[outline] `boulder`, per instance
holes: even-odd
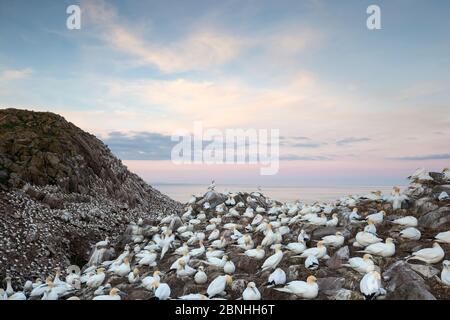
[[[436,210],[435,210],[423,215],[419,218],[418,222],[421,227],[435,229],[447,224],[450,223],[450,207],[442,207]]]

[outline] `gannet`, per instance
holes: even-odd
[[[205,252],[206,250],[203,244],[203,242],[201,239],[199,242],[199,248],[192,249],[189,253],[190,256],[193,257],[198,257],[202,256]]]
[[[218,229],[214,229],[216,230],[213,230],[210,234],[208,238],[209,241],[212,241],[218,239],[220,235],[220,231]]]
[[[96,296],[91,300],[121,300],[120,294],[119,296],[120,290],[117,288],[112,288],[110,291],[109,295],[102,295]]]
[[[45,291],[49,286],[53,286],[52,278],[48,276],[45,283],[38,286],[31,291],[30,296],[31,297],[39,297],[43,295]]]
[[[275,290],[292,294],[294,294],[299,297],[306,299],[313,299],[317,297],[319,289],[317,283],[317,279],[313,276],[309,276],[306,281],[292,281],[288,283],[285,287],[281,288],[275,288]]]
[[[375,224],[381,224],[383,221],[384,216],[387,214],[383,210],[376,213],[366,216],[365,220],[369,221],[369,219]]]
[[[310,240],[310,236],[305,232],[306,231],[302,229],[299,234],[297,240],[299,242],[306,242]]]
[[[188,263],[190,259],[190,255],[188,253],[184,253],[183,256],[175,260],[171,265],[169,269],[170,270],[174,270],[178,269],[180,262],[183,261],[186,263]]]
[[[389,257],[394,255],[395,253],[395,245],[392,238],[387,238],[384,243],[378,243],[372,244],[366,247],[365,250],[359,251],[358,252],[368,253],[374,255],[376,255],[384,257]]]
[[[225,248],[227,244],[227,241],[223,235],[217,240],[215,240],[211,242],[210,247],[216,248],[219,249]]]
[[[433,179],[429,174],[424,168],[418,168],[414,173],[414,174],[407,178],[414,182],[427,181],[432,181]]]
[[[112,272],[119,276],[123,277],[127,275],[128,275],[131,270],[131,269],[128,257],[125,257],[122,264],[114,268],[110,271]]]
[[[229,260],[227,260],[224,265],[223,267],[224,273],[228,274],[232,274],[235,272],[235,268],[236,269],[234,264],[233,261]]]
[[[364,247],[365,247],[369,245],[377,243],[382,242],[382,239],[377,237],[377,236],[372,233],[361,231],[357,233],[355,239],[358,244]]]
[[[448,260],[444,260],[441,274],[441,280],[445,285],[450,286],[450,261]]]
[[[184,244],[176,249],[175,250],[173,254],[178,255],[183,255],[189,252],[189,245],[188,247],[187,243],[182,243]]]
[[[160,300],[165,300],[170,299],[171,290],[168,284],[164,283],[160,283],[159,281],[155,281],[154,283],[153,281],[153,288],[155,297],[159,299]]]
[[[257,214],[253,219],[251,223],[251,225],[258,225],[262,222],[263,218],[264,217],[260,214]]]
[[[313,255],[309,255],[305,260],[304,264],[306,268],[310,270],[314,270],[318,269],[319,265],[319,262],[317,258]]]
[[[14,294],[14,290],[12,286],[11,279],[12,281],[11,276],[10,278],[9,276],[5,278],[6,283],[7,287],[5,291],[8,296],[10,296]]]
[[[215,230],[216,228],[216,224],[212,223],[210,224],[209,224],[205,227],[205,231],[209,232]]]
[[[283,253],[280,245],[277,245],[275,249],[275,253],[267,258],[264,262],[261,268],[263,272],[264,271],[268,269],[275,269],[277,266],[281,261],[283,257]]]
[[[338,221],[338,216],[335,212],[333,215],[332,213],[332,218],[326,222],[326,226],[330,227],[334,227],[338,225],[339,219]]]
[[[288,243],[286,246],[287,249],[292,252],[296,254],[301,254],[306,249],[306,245],[305,245],[304,241],[300,241],[298,242]]]
[[[324,257],[327,253],[327,248],[324,246],[322,241],[319,241],[316,247],[306,249],[299,257],[304,258],[306,258],[311,255],[315,256],[318,259],[320,259]],[[292,257],[296,257],[298,256],[294,256]]]
[[[225,264],[228,260],[228,256],[224,255],[222,255],[224,256],[220,259],[216,257],[210,256],[212,257],[207,257],[207,261],[205,263],[212,265],[219,268],[223,268]]]
[[[160,281],[160,271],[156,270],[155,272],[154,270],[153,276],[148,276],[142,279],[141,284],[142,282],[142,286],[148,290],[153,290],[154,288],[153,284]]]
[[[361,223],[362,218],[361,217],[358,213],[358,210],[355,206],[352,211],[348,217],[350,222],[353,223]]]
[[[141,266],[148,266],[152,267],[158,265],[156,264],[157,254],[153,251],[149,251],[151,252],[145,252],[142,256],[142,258],[138,261],[138,265]],[[124,266],[123,268],[125,268]]]
[[[178,299],[183,300],[208,300],[208,297],[202,294],[196,294],[190,293],[192,294],[185,295],[178,297]]]
[[[445,254],[444,250],[443,250],[439,244],[439,243],[435,242],[432,248],[428,248],[422,249],[412,253],[412,255],[406,258],[406,261],[413,260],[419,260],[424,262],[428,264],[433,264],[439,262],[444,258]]]
[[[362,274],[365,274],[369,272],[374,270],[375,266],[372,260],[371,261],[372,256],[369,254],[364,254],[363,258],[359,257],[355,257],[351,258],[348,260],[348,264],[343,264],[343,266],[349,267],[353,269]]]
[[[445,201],[450,199],[450,197],[447,192],[443,191],[439,194],[438,199],[440,201]]]
[[[253,208],[249,207],[248,206],[243,214],[243,216],[251,219],[254,218],[254,212]],[[258,211],[257,211],[258,213],[260,212]]]
[[[254,243],[250,235],[244,235],[244,236],[238,239],[237,242],[238,243],[236,246],[244,250],[248,250],[253,248],[254,247]]]
[[[189,277],[195,274],[197,270],[191,267],[183,260],[181,260],[178,265],[177,272],[176,270],[177,277],[181,277],[179,278],[185,277]]]
[[[375,271],[371,271],[366,274],[365,274],[360,283],[360,290],[364,297],[369,300],[374,298],[379,295],[383,292],[381,285],[381,276],[379,272]]]
[[[341,232],[337,231],[335,235],[331,235],[322,237],[323,244],[326,246],[336,247],[341,247],[343,244],[345,239]]]
[[[393,206],[393,210],[396,210],[401,209],[403,201],[407,200],[408,198],[406,195],[400,194],[400,188],[396,187],[394,187],[392,194],[389,198],[388,198],[391,203],[392,201]]]
[[[109,242],[109,237],[106,237],[105,240],[97,242],[95,245],[95,247],[105,247],[109,246],[110,240]]]
[[[228,211],[227,216],[235,217],[239,217],[240,215],[239,211],[237,211],[234,207],[232,208]],[[244,216],[249,217],[250,217],[250,214],[246,212],[245,211]],[[251,218],[252,216],[254,214],[251,214]]]
[[[41,300],[58,300],[58,293],[54,290],[53,289],[53,283],[52,285],[45,287],[43,296],[42,296]]]
[[[264,246],[269,246],[279,241],[281,236],[278,232],[274,232],[273,233],[271,224],[268,224],[268,229],[264,238],[261,242],[261,246],[266,247]]]
[[[258,246],[254,249],[252,249],[246,250],[244,254],[249,257],[251,258],[255,258],[256,260],[260,260],[264,258],[265,254],[265,250],[260,246]]]
[[[103,284],[104,279],[105,281],[105,276],[106,276],[104,272],[106,270],[103,268],[99,268],[96,270],[96,274],[89,277],[86,282],[86,286],[90,288],[96,288]]]
[[[131,285],[132,284],[138,281],[139,279],[139,270],[138,268],[134,268],[133,271],[128,274],[128,281]]]
[[[400,235],[402,238],[414,240],[419,240],[421,237],[421,232],[417,229],[413,227],[408,227],[400,232]]]
[[[443,232],[439,233],[435,236],[435,240],[436,242],[445,243],[450,243],[450,231],[445,231],[447,232]]]
[[[254,282],[249,282],[246,289],[244,291],[242,295],[243,300],[261,300],[261,295]]]
[[[95,290],[93,294],[94,294],[94,296],[102,295],[105,294],[106,289],[107,290],[108,294],[111,288],[111,284],[109,283],[108,283],[104,286],[100,286]]]
[[[192,195],[192,196],[188,202],[188,204],[195,204],[197,200],[195,195]]]
[[[371,233],[375,235],[376,235],[377,232],[376,227],[371,219],[368,219],[367,222],[368,223],[364,228],[364,232]]]
[[[7,298],[9,299],[7,300],[27,300],[26,295],[22,292],[16,292]],[[1,301],[1,297],[0,299]]]
[[[227,285],[231,285],[232,281],[233,281],[231,276],[229,275],[223,275],[215,278],[209,285],[207,289],[207,294],[209,298],[211,298],[217,295],[222,295],[224,292]]]
[[[214,257],[218,258],[222,258],[223,254],[224,256],[224,251],[222,250],[214,250],[214,248],[209,247],[206,252],[206,258]]]
[[[416,227],[418,224],[418,219],[412,216],[407,216],[402,218],[401,218],[391,221],[392,223],[397,224],[402,226],[411,227]]]
[[[198,270],[194,277],[194,280],[196,284],[205,284],[207,281],[207,276],[205,272],[204,271],[204,267],[199,265]]]
[[[284,271],[280,268],[276,268],[270,275],[268,279],[267,285],[270,286],[277,285],[281,285],[286,283],[286,275]]]

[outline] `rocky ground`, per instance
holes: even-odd
[[[155,217],[179,211],[182,206],[148,185],[140,178],[129,171],[110,151],[107,146],[94,136],[83,131],[56,114],[12,109],[0,109],[0,278],[10,275],[15,283],[21,283],[25,277],[42,277],[55,267],[66,267],[71,264],[84,264],[88,260],[92,244],[108,236],[114,238],[123,233],[130,221],[143,217]]]

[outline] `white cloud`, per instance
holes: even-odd
[[[2,72],[0,76],[0,80],[5,81],[10,81],[23,79],[29,77],[33,72],[34,71],[30,68],[27,68],[23,69],[9,69]]]

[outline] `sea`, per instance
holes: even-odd
[[[392,186],[329,186],[319,187],[321,186],[309,187],[304,186],[294,187],[271,186],[269,187],[261,187],[260,189],[263,194],[275,200],[283,202],[293,202],[298,200],[304,203],[311,204],[315,202],[332,202],[344,196],[353,195],[364,195],[377,190],[381,191],[385,194],[390,194],[392,190]],[[196,196],[203,195],[207,190],[207,186],[203,185],[187,184],[150,184],[155,188],[172,198],[183,203],[187,202],[194,193]],[[221,192],[253,192],[258,191],[257,187],[245,185],[216,185],[216,191]]]

